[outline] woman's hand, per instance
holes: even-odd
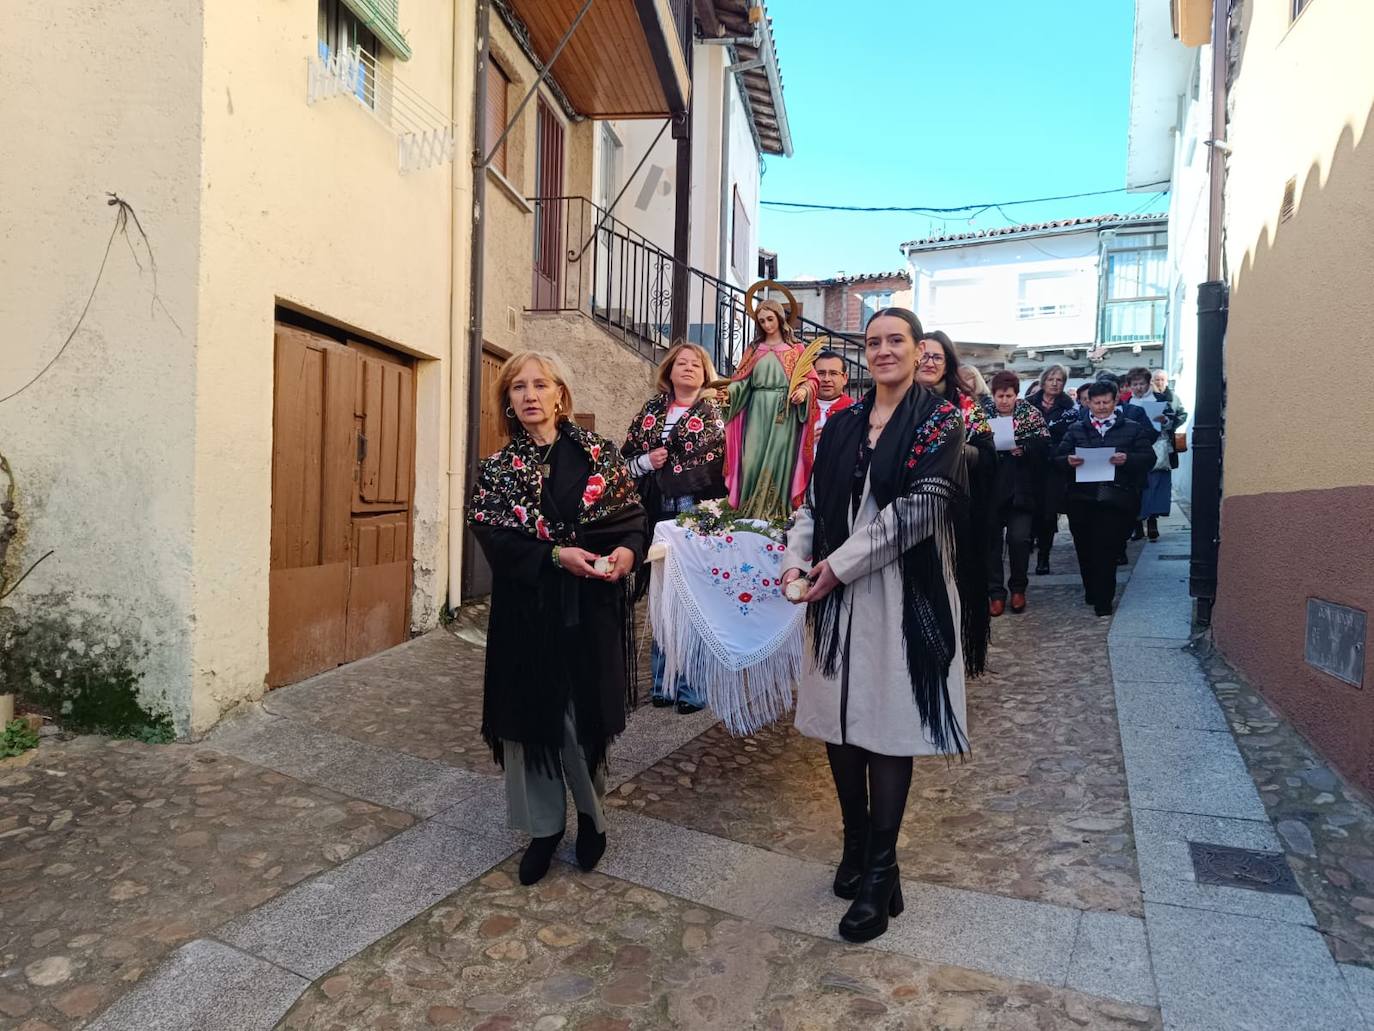
[[[1110,464],[1117,466],[1123,465],[1127,460],[1127,455],[1120,452],[1115,452],[1109,459]]]
[[[630,574],[633,570],[635,562],[634,553],[629,549],[622,546],[615,549],[609,557],[612,569],[603,577],[609,582],[617,582]]]
[[[840,582],[832,571],[828,561],[823,561],[812,570],[809,578],[812,582],[811,588],[802,599],[803,603],[810,604],[822,600],[839,586]]]
[[[581,548],[573,547],[561,547],[558,553],[558,562],[566,571],[575,576],[598,579],[607,579],[603,575],[596,572],[593,565],[598,556]]]
[[[806,402],[809,397],[811,388],[809,383],[804,383],[791,393],[790,398],[790,402],[794,404],[801,404]]]
[[[1024,449],[1019,446],[1011,449],[1010,454],[1015,457],[1022,457],[1024,454]]]
[[[667,462],[668,455],[666,447],[660,447],[648,452],[647,457],[652,468],[655,470],[661,469]]]
[[[1074,468],[1081,466],[1085,463],[1085,459],[1076,454],[1070,454],[1066,459],[1069,465]]]

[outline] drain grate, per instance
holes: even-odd
[[[1175,560],[1176,561],[1188,561],[1192,556],[1188,554],[1165,554],[1157,556],[1158,560],[1165,561]]]
[[[1197,883],[1253,890],[1271,893],[1300,895],[1301,891],[1282,853],[1269,852],[1194,842],[1188,842]]]

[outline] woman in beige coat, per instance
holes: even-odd
[[[915,381],[922,331],[916,315],[904,309],[883,309],[866,326],[866,357],[875,387],[861,402],[833,417],[822,436],[810,489],[788,536],[789,567],[782,576],[785,585],[805,574],[810,587],[799,601],[808,605],[814,658],[800,686],[795,726],[804,734],[825,741],[844,820],[844,852],[833,884],[837,896],[854,900],[838,928],[845,939],[864,942],[880,935],[903,907],[895,850],[916,755],[966,753],[963,629],[956,542],[968,517],[963,420],[957,407]]]

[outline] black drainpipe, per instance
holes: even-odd
[[[468,357],[466,457],[465,490],[475,483],[478,473],[481,420],[481,364],[483,349],[484,258],[485,196],[486,170],[484,165],[486,133],[487,71],[490,55],[490,0],[478,0],[478,51],[476,63],[475,104],[471,163],[473,168],[471,257],[470,264],[470,308]],[[471,531],[464,534],[462,596],[468,596],[472,584],[477,545]]]

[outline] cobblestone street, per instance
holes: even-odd
[[[834,929],[845,905],[828,893],[840,824],[823,748],[783,723],[745,739],[730,738],[710,715],[641,707],[612,753],[609,848],[598,872],[583,875],[571,862],[571,832],[549,877],[531,889],[514,880],[522,838],[506,830],[502,787],[480,738],[481,617],[271,695],[199,743],[155,746],[93,738],[54,740],[0,769],[0,1026],[28,1031],[92,1027],[134,1029],[569,1028],[828,1028],[1071,1029],[1259,1027],[1364,1028],[1374,988],[1374,815],[1228,667],[1188,643],[1184,523],[1175,520],[1159,543],[1130,546],[1136,563],[1112,621],[1084,609],[1066,539],[1055,553],[1053,575],[1033,581],[1028,612],[996,620],[990,675],[970,686],[971,760],[920,760],[899,850],[908,910],[866,948],[841,943]],[[1186,843],[1234,844],[1285,852],[1304,895],[1279,895],[1196,883]]]

